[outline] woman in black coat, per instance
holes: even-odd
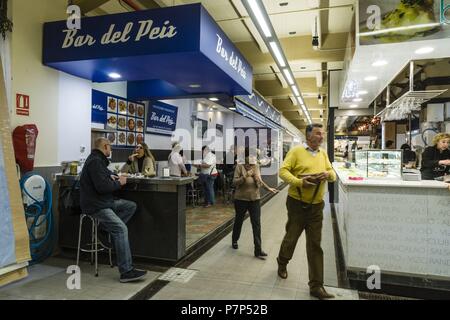
[[[450,134],[445,133],[441,133],[436,135],[433,139],[433,146],[427,147],[422,155],[422,160],[421,171],[423,180],[432,180],[435,178],[449,174],[450,174],[450,152],[449,148],[450,142]]]

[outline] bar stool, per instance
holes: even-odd
[[[191,202],[193,207],[196,207],[196,203],[197,205],[200,199],[200,190],[195,188],[195,186],[194,182],[191,182],[190,187],[191,188],[187,189],[187,195],[188,203],[190,199],[193,202]]]
[[[112,248],[105,246],[102,242],[99,243],[98,234],[98,226],[99,224],[98,219],[86,214],[80,214],[79,232],[77,252],[77,261],[76,265],[79,266],[80,251],[85,252],[91,253],[91,266],[95,260],[95,277],[98,277],[98,252],[101,251],[108,250],[109,254],[109,260],[111,268],[113,268],[112,257]],[[86,217],[91,221],[91,242],[86,245],[90,245],[90,249],[83,249],[81,246],[82,230],[83,226],[83,222]],[[111,238],[108,233],[109,242],[111,242]],[[100,243],[100,248],[98,247]]]

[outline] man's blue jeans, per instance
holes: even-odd
[[[201,178],[205,196],[205,204],[209,204],[213,205],[215,204],[215,200],[214,183],[216,179],[216,176],[207,175],[203,174]]]
[[[127,223],[135,213],[137,207],[135,202],[120,199],[114,201],[114,209],[103,209],[92,215],[92,216],[98,220],[102,228],[111,235],[117,255],[117,262],[120,274],[125,273],[133,269],[131,252],[129,244]]]

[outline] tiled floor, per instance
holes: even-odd
[[[222,199],[219,198],[214,206],[208,208],[204,208],[201,206],[193,207],[188,205],[186,212],[186,247],[189,247],[211,232],[218,228],[218,227],[234,218],[234,205],[225,205]]]
[[[256,259],[253,255],[253,241],[250,222],[247,218],[244,224],[238,250],[231,249],[231,234],[218,243],[189,267],[189,269],[198,271],[188,283],[171,282],[155,295],[152,299],[163,300],[167,299],[210,300],[273,299],[302,300],[315,299],[310,296],[307,284],[308,278],[304,233],[298,243],[294,257],[288,266],[289,276],[285,281],[277,276],[277,269],[276,258],[283,235],[285,223],[287,218],[285,204],[287,188],[262,207],[262,230],[263,248],[269,255],[267,260]],[[358,299],[358,294],[354,291],[335,288],[337,284],[337,280],[333,238],[330,211],[328,207],[324,210],[324,224],[322,242],[325,259],[325,282],[327,290],[336,295],[336,299]]]
[[[161,275],[161,273],[153,272],[149,271],[145,280],[139,282],[123,284],[119,282],[119,276],[117,268],[111,268],[105,265],[99,266],[99,277],[94,277],[94,267],[87,263],[81,262],[81,290],[68,290],[67,283],[70,275],[66,273],[66,268],[70,265],[74,264],[74,261],[56,258],[48,259],[45,264],[29,268],[30,275],[27,279],[0,289],[0,300],[126,300],[131,298]]]

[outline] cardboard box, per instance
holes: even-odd
[[[27,273],[26,268],[27,262],[31,259],[30,254],[29,240],[28,231],[26,223],[17,173],[14,153],[13,148],[10,122],[6,96],[5,82],[3,76],[3,69],[1,61],[0,64],[0,140],[3,153],[4,166],[6,179],[6,187],[4,182],[0,181],[9,193],[9,198],[11,215],[11,219],[13,226],[15,245],[15,265],[9,266],[8,267],[16,270],[4,273],[0,268],[0,286],[5,285],[9,283],[26,277]],[[18,264],[18,269],[13,268]]]

